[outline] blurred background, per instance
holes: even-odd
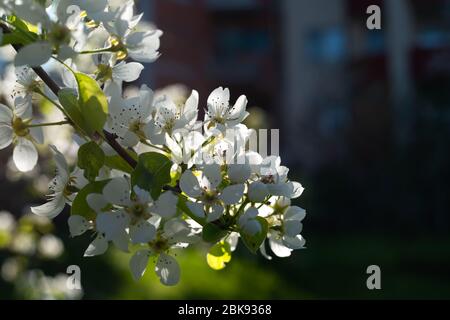
[[[28,205],[41,202],[53,167],[51,157],[43,155],[40,168],[28,174],[17,174],[10,159],[11,149],[0,151],[0,210],[5,210],[0,216],[0,298],[121,298],[154,299],[177,298],[239,299],[384,298],[450,298],[450,76],[450,0],[384,0],[147,0],[136,2],[145,19],[164,31],[160,51],[162,55],[156,63],[147,66],[139,82],[131,84],[129,89],[142,83],[168,91],[187,92],[194,88],[199,91],[203,107],[210,91],[219,86],[230,87],[233,101],[241,94],[247,94],[251,116],[246,121],[250,128],[280,128],[280,153],[284,164],[290,167],[290,178],[301,182],[306,190],[295,203],[305,208],[308,213],[302,234],[307,239],[307,250],[295,251],[291,258],[267,260],[249,253],[241,245],[227,267],[221,271],[212,271],[206,264],[207,247],[190,250],[178,257],[182,267],[182,280],[175,288],[164,288],[150,269],[139,283],[134,283],[128,268],[129,256],[110,249],[106,256],[86,259],[81,257],[90,240],[87,236],[69,240],[66,218],[61,215],[52,223],[28,217]],[[83,291],[75,295],[65,290],[66,267],[73,264],[81,266]],[[368,290],[366,268],[373,263],[381,268],[381,290]],[[381,7],[381,30],[368,30],[366,8],[374,4]]]

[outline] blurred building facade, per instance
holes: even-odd
[[[282,149],[288,150],[290,161],[300,161],[302,165],[312,168],[347,157],[356,148],[359,152],[380,154],[387,147],[386,142],[392,134],[400,144],[410,137],[415,87],[415,72],[423,72],[424,55],[440,52],[448,45],[448,34],[442,33],[449,16],[449,1],[439,0],[429,2],[406,0],[391,1],[369,0],[284,0],[280,1],[260,0],[154,0],[139,2],[147,17],[165,31],[161,49],[163,56],[149,69],[149,76],[157,87],[175,83],[183,83],[199,90],[204,98],[210,90],[220,85],[229,86],[234,97],[243,93],[247,94],[251,105],[257,105],[270,112],[271,126],[282,129]],[[366,29],[367,7],[373,4],[381,6],[382,30],[370,30]],[[421,71],[414,67],[422,64]]]

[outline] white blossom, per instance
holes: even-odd
[[[135,17],[133,10],[134,1],[129,1],[117,9],[114,14],[114,18],[104,24],[105,27],[108,31],[113,36],[112,45],[117,48],[116,50],[122,51],[126,55],[139,62],[153,62],[160,56],[158,51],[160,43],[159,39],[162,35],[162,31],[156,30],[135,31],[135,28],[141,19],[143,14],[136,15]]]
[[[84,186],[87,182],[82,173],[82,171],[77,168],[71,172],[70,171],[67,163],[62,153],[59,152],[54,146],[50,146],[53,151],[56,165],[56,175],[49,185],[50,194],[48,195],[49,201],[42,205],[34,207],[31,207],[31,211],[35,214],[40,216],[44,216],[49,218],[53,218],[60,214],[64,208],[66,203],[71,203],[75,192]]]
[[[180,179],[180,187],[183,192],[190,197],[198,201],[199,202],[188,202],[187,204],[191,211],[198,217],[202,218],[206,216],[208,221],[213,221],[218,219],[222,216],[225,205],[230,205],[238,203],[242,197],[244,192],[245,186],[241,184],[230,185],[222,189],[219,186],[222,181],[222,178],[219,167],[216,163],[211,165],[205,165],[202,170],[200,178],[198,179],[191,170],[186,170],[182,175]]]
[[[210,126],[216,126],[220,129],[237,125],[241,122],[248,116],[248,112],[246,111],[247,99],[245,95],[241,95],[233,106],[230,105],[230,93],[228,88],[218,87],[209,96],[207,102],[207,108],[205,122]]]
[[[165,134],[169,134],[169,139],[176,131],[181,129],[188,130],[192,128],[197,120],[198,108],[198,92],[194,90],[185,102],[185,104],[177,105],[167,96],[160,97],[155,103],[154,107],[155,109],[154,121],[149,123],[144,129],[147,136],[153,144],[164,144]]]
[[[29,126],[32,120],[30,116],[29,107],[25,105],[20,108],[11,109],[0,103],[0,149],[3,149],[12,144],[14,145],[13,156],[13,160],[16,166],[20,171],[25,172],[32,170],[36,165],[38,158],[38,153],[34,143],[43,143],[43,134],[41,128],[37,127],[30,128]]]
[[[189,244],[198,241],[198,237],[194,235],[185,221],[178,219],[172,219],[165,223],[162,234],[150,244],[150,248],[137,251],[132,257],[130,261],[130,268],[135,279],[138,280],[145,272],[150,257],[155,256],[157,260],[155,268],[156,273],[160,279],[161,283],[170,286],[175,285],[179,282],[180,276],[180,268],[177,262],[169,253],[174,249],[185,247]]]
[[[139,95],[134,97],[123,99],[117,96],[113,96],[110,98],[109,115],[107,126],[108,131],[115,133],[118,137],[121,144],[131,147],[136,145],[142,138],[145,138],[144,128],[150,120],[152,110],[153,92],[147,86],[143,85],[139,91]]]

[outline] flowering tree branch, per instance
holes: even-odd
[[[242,123],[248,115],[246,95],[242,95],[231,105],[229,88],[218,87],[208,96],[205,117],[199,119],[199,93],[194,89],[189,96],[174,100],[166,95],[157,95],[144,84],[136,96],[122,97],[122,83],[136,81],[144,67],[140,62],[150,63],[157,60],[162,31],[138,24],[143,14],[134,15],[134,1],[122,3],[85,1],[30,1],[0,0],[1,23],[0,46],[11,45],[17,50],[14,60],[17,82],[12,93],[11,107],[0,104],[0,150],[14,144],[13,160],[18,170],[25,172],[32,170],[39,160],[36,145],[43,143],[42,129],[52,126],[70,124],[85,141],[78,147],[76,167],[71,171],[63,154],[50,143],[57,169],[56,177],[52,181],[47,203],[30,208],[34,214],[51,218],[60,214],[67,204],[71,207],[68,223],[71,236],[80,236],[87,232],[95,236],[83,255],[90,257],[103,254],[111,244],[127,253],[132,245],[134,253],[130,260],[130,269],[135,280],[145,273],[150,255],[156,258],[155,271],[163,285],[174,285],[179,281],[180,269],[171,250],[186,247],[200,241],[211,244],[206,260],[213,269],[222,269],[230,260],[239,240],[252,252],[271,258],[266,252],[266,242],[277,257],[288,257],[293,250],[303,248],[306,242],[300,233],[306,210],[291,204],[291,200],[300,196],[303,191],[301,184],[288,178],[288,168],[282,165],[279,155],[260,154],[257,150],[246,150],[253,132]],[[33,120],[32,103],[35,94],[42,96],[60,110],[67,119],[63,121],[41,123]],[[52,58],[66,67],[60,75],[64,88],[60,87],[41,66]],[[79,55],[91,55],[93,64],[80,63]],[[58,97],[52,98],[41,89],[42,81]],[[92,49],[92,45],[97,46],[98,40],[105,42],[101,49]]]
[[[118,155],[122,157],[130,166],[134,168],[137,164],[136,160],[132,157],[130,155],[116,140],[115,135],[103,129],[103,134],[107,143],[116,151]],[[49,88],[56,96],[61,89],[58,85],[42,67],[38,66],[39,67],[31,67],[34,71]],[[1,27],[4,33],[10,33],[10,29],[2,23]],[[17,51],[21,50],[22,45],[13,44],[14,49]]]

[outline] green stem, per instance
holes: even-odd
[[[54,56],[52,56],[52,58],[60,63],[65,67],[73,74],[75,75],[75,71],[68,65],[65,62],[58,58]]]
[[[262,207],[263,205],[267,205],[271,204],[267,201],[270,199],[270,196],[267,196],[263,201],[257,208],[258,209]]]
[[[151,147],[164,152],[168,153],[169,151],[169,153],[171,152],[166,149],[162,147],[159,147],[150,143],[149,144],[146,140],[142,139],[141,140],[140,142],[147,146]]]
[[[238,209],[236,213],[233,217],[233,223],[234,225],[237,221],[239,217],[242,213],[245,207],[248,203],[250,203],[249,199],[246,197]]]
[[[83,51],[77,53],[79,54],[97,54],[107,52],[112,52],[113,48],[114,47],[106,47],[108,48],[104,48],[89,50],[87,50]]]
[[[69,121],[58,121],[60,122],[43,123],[31,124],[27,125],[28,128],[39,127],[51,126],[62,125],[71,124],[71,122]]]

